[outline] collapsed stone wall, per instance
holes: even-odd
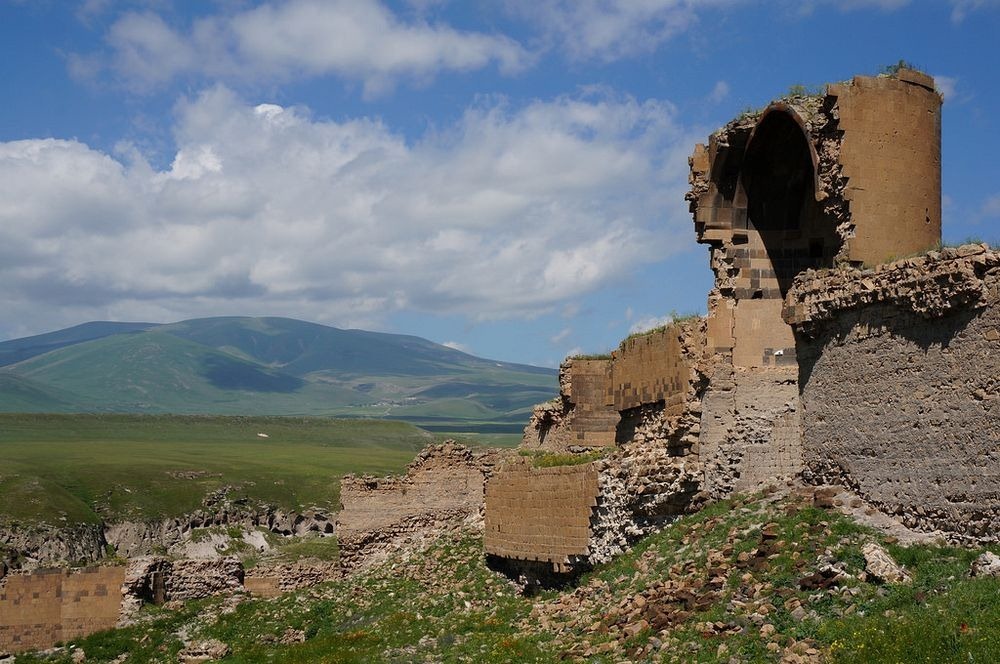
[[[76,570],[52,569],[10,574],[0,580],[0,652],[18,652],[48,647],[59,641],[67,641],[96,631],[113,628],[118,620],[122,597],[121,588],[124,577],[124,567],[93,567]]]
[[[997,371],[1000,354],[1000,254],[983,245],[970,245],[880,266],[872,270],[824,271],[803,274],[795,283],[785,315],[798,331],[803,442],[807,481],[847,485],[874,506],[916,529],[945,531],[960,537],[996,540],[1000,531],[1000,376]]]
[[[186,601],[235,592],[243,590],[245,573],[242,561],[238,557],[232,556],[210,560],[185,559],[171,560],[161,556],[152,556],[131,559],[125,569],[121,586],[120,623],[124,625],[134,618],[144,603],[162,604],[168,601]]]
[[[314,586],[323,582],[341,578],[345,572],[338,561],[302,560],[288,563],[263,563],[245,572],[243,583],[245,589],[255,596],[275,597],[284,593]]]
[[[571,358],[561,363],[559,374],[560,393],[558,397],[535,407],[523,435],[522,446],[527,449],[580,452],[590,448],[613,446],[619,415],[614,406],[611,389],[611,359],[595,359]]]
[[[347,475],[341,481],[341,509],[336,520],[341,564],[346,570],[379,559],[407,539],[429,529],[481,516],[486,480],[491,476],[502,451],[493,449],[475,449],[449,442],[425,448],[408,467],[405,475],[381,477]]]
[[[704,372],[704,320],[695,319],[627,340],[611,357],[606,372],[610,379],[604,393],[615,409],[615,445],[603,457],[586,464],[551,468],[534,468],[529,460],[519,458],[499,467],[487,486],[485,551],[490,556],[512,562],[539,563],[557,572],[575,572],[619,554],[636,539],[692,508],[703,481],[697,446],[701,417],[701,398],[707,383]],[[577,360],[564,365],[562,385],[571,384]],[[535,448],[531,424],[525,435],[528,450]],[[563,420],[564,433],[572,435],[573,419]],[[521,565],[523,571],[534,572],[530,565]],[[578,451],[557,446],[556,451]]]

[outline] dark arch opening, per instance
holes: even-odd
[[[740,178],[746,196],[747,226],[757,231],[766,250],[782,299],[786,294],[795,276],[804,269],[830,266],[839,247],[839,239],[834,225],[825,218],[816,200],[816,178],[814,156],[801,125],[789,111],[773,109],[765,113],[753,132],[742,163]]]

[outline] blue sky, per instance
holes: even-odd
[[[630,0],[298,0],[267,2],[0,0],[0,340],[96,320],[170,321],[210,315],[282,315],[334,325],[415,334],[486,357],[555,366],[567,353],[607,351],[626,335],[673,312],[703,312],[711,279],[706,248],[696,245],[684,195],[692,145],[747,107],[759,107],[797,83],[811,87],[868,73],[904,58],[936,77],[943,95],[944,240],[1000,240],[1000,169],[996,166],[1000,5],[997,0]]]

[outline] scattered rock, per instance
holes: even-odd
[[[298,630],[291,627],[288,627],[285,631],[280,639],[280,643],[283,645],[289,645],[297,643],[301,643],[306,641],[306,635],[304,630]]]
[[[874,542],[869,542],[863,545],[862,550],[865,560],[867,573],[879,581],[892,584],[903,584],[912,582],[911,577],[892,557],[882,546]]]
[[[1000,556],[990,552],[985,552],[974,560],[971,566],[970,573],[972,576],[983,577],[988,576],[995,577],[1000,576]]]
[[[217,640],[213,639],[203,641],[195,642],[184,647],[178,654],[179,660],[182,664],[198,664],[224,658],[230,653],[230,649],[228,645]]]

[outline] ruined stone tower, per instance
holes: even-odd
[[[1000,313],[1000,255],[982,244],[938,251],[941,236],[940,97],[930,76],[905,68],[890,75],[861,77],[828,86],[823,94],[789,96],[732,120],[693,151],[688,195],[698,243],[708,244],[714,281],[705,318],[681,322],[625,342],[607,359],[568,360],[561,369],[561,397],[535,409],[521,448],[574,454],[602,449],[598,460],[555,468],[537,468],[524,456],[496,471],[486,489],[486,554],[495,562],[522,570],[573,571],[615,555],[637,538],[705,502],[791,476],[848,486],[873,508],[897,515],[911,526],[982,538],[1000,529]]]
[[[795,276],[807,268],[830,268],[837,264],[874,265],[932,249],[941,242],[940,98],[929,75],[902,68],[894,77],[856,77],[850,82],[831,85],[824,96],[794,96],[772,103],[761,112],[742,115],[712,135],[707,146],[697,145],[692,159],[690,200],[698,242],[710,245],[715,286],[709,297],[709,347],[717,352],[732,351],[734,365],[745,368],[794,365],[795,344],[791,329],[781,318],[783,301]]]

